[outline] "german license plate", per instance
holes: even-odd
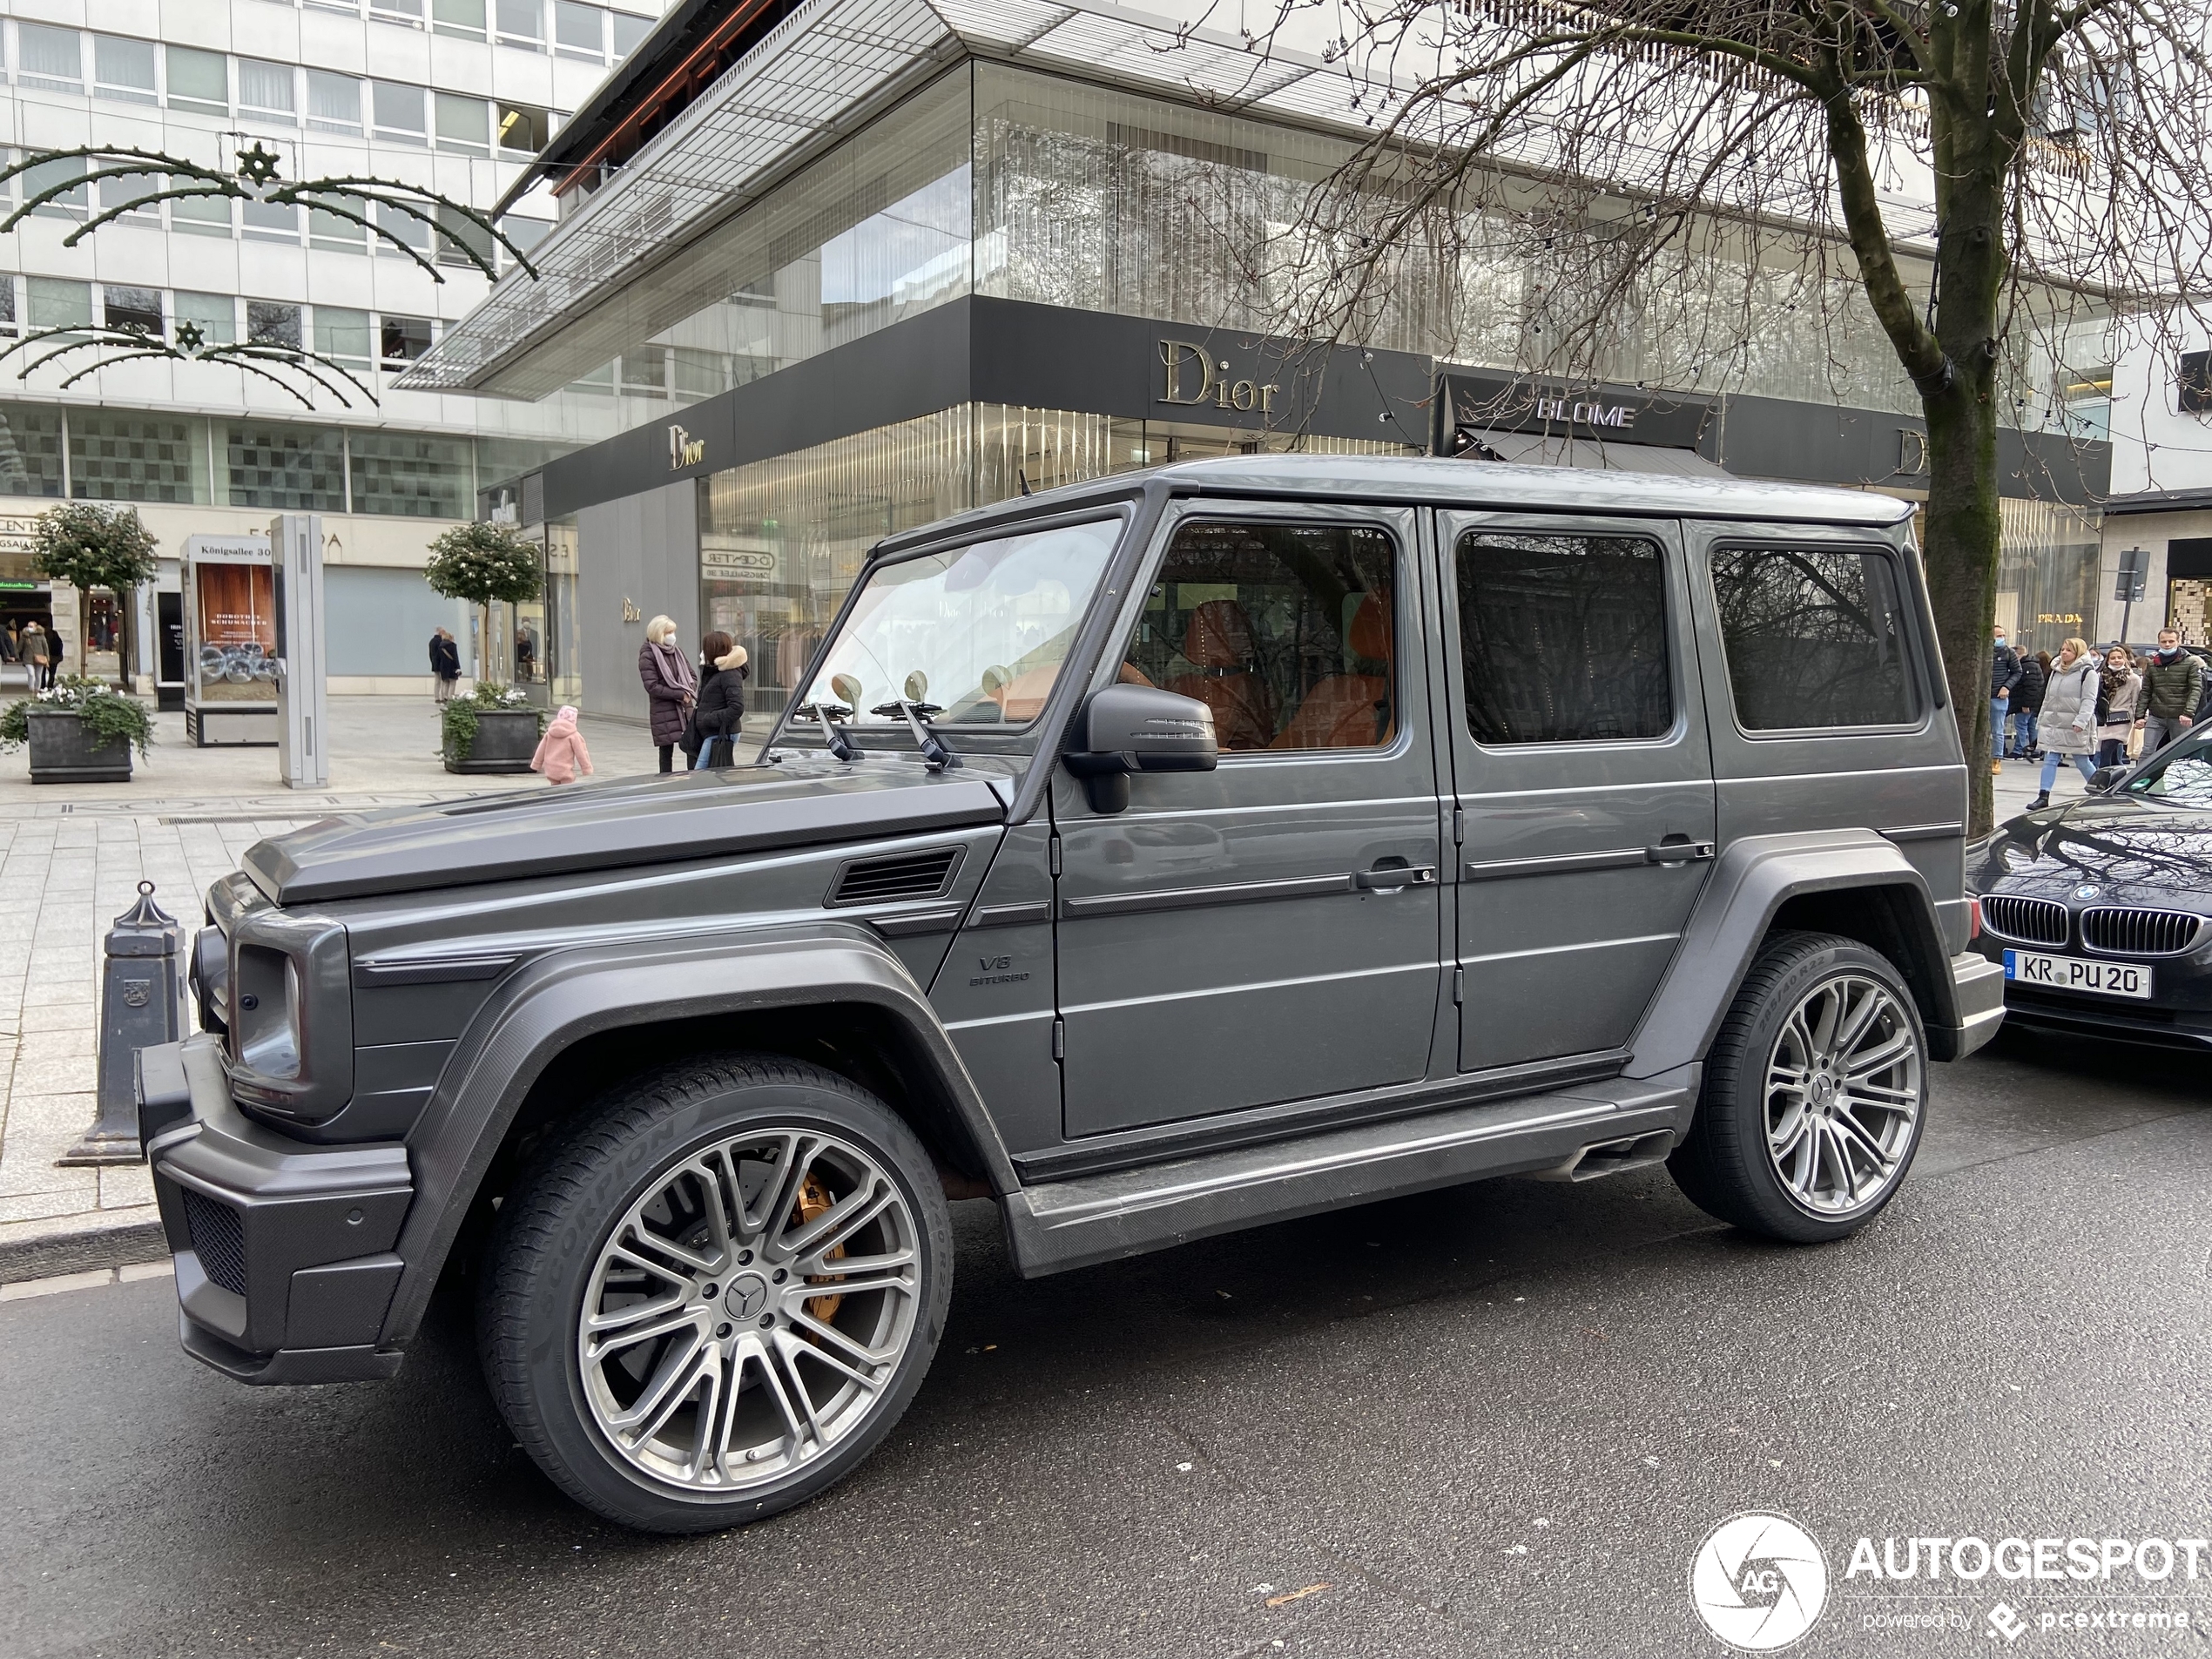
[[[2008,949],[2004,952],[2004,968],[2006,980],[2040,988],[2142,999],[2152,996],[2152,973],[2146,966],[2079,959]]]

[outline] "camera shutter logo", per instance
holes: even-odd
[[[1730,1646],[1748,1652],[1773,1652],[1796,1642],[1817,1623],[1827,1599],[1828,1571],[1822,1551],[1811,1535],[1787,1517],[1752,1512],[1730,1518],[1710,1533],[1693,1556],[1689,1583],[1691,1602],[1709,1632]]]

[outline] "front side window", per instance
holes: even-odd
[[[1394,732],[1394,541],[1376,526],[1250,520],[1186,523],[1176,530],[1125,653],[1122,678],[1151,684],[1205,703],[1214,713],[1217,744],[1224,752],[1370,748],[1388,743]]]
[[[800,700],[843,707],[856,724],[906,727],[892,700],[903,698],[946,725],[1024,726],[1036,720],[1074,646],[1076,631],[1101,581],[1124,523],[1119,517],[992,538],[961,549],[892,563],[869,575],[822,659],[813,686]]]
[[[1658,545],[1638,536],[1467,532],[1457,540],[1455,560],[1467,720],[1474,740],[1486,745],[1582,743],[1656,738],[1673,726],[1663,559]]]
[[[1714,592],[1737,722],[1750,732],[1896,725],[1913,719],[1916,702],[1906,644],[1908,631],[1895,564],[1882,553],[1762,545],[1717,550],[1711,557]]]

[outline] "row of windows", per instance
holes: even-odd
[[[1224,751],[1348,749],[1388,744],[1396,728],[1393,540],[1371,527],[1202,522],[1177,532],[1127,651],[1124,675],[1206,702]],[[1486,745],[1654,739],[1674,727],[1665,573],[1660,548],[1637,536],[1467,532],[1454,547],[1467,715],[1472,736]],[[1894,563],[1879,553],[1757,545],[1716,551],[1710,570],[1738,722],[1748,731],[1782,731],[1895,725],[1912,719],[1917,702],[1905,645],[1909,633]]]
[[[207,344],[230,344],[244,341],[317,352],[359,370],[370,368],[372,359],[396,373],[428,351],[436,327],[431,319],[322,305],[310,307],[223,294],[32,276],[24,278],[24,303],[18,307],[15,278],[0,273],[0,331],[13,336],[19,322],[30,329],[85,327],[97,323],[111,329],[132,329],[167,340],[178,326],[190,323]]]
[[[503,46],[597,63],[618,63],[634,51],[651,30],[657,18],[570,0],[493,0],[488,13],[486,0],[428,0],[428,23],[435,33],[482,41],[490,39]],[[425,0],[368,0],[367,13],[371,19],[420,29],[426,24]],[[361,0],[303,0],[307,9],[361,15]]]
[[[556,123],[552,113],[532,106],[194,48],[20,22],[16,24],[18,84],[83,94],[89,61],[93,97],[275,126],[327,134],[435,148],[471,156],[526,159],[543,149]],[[597,7],[574,8],[602,17]]]
[[[0,495],[445,518],[471,516],[478,476],[491,482],[544,464],[555,447],[530,441],[313,426],[246,418],[204,418],[71,406],[0,403]]]

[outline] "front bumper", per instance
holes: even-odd
[[[384,1317],[404,1264],[391,1250],[414,1194],[406,1150],[401,1143],[310,1147],[248,1120],[233,1103],[223,1068],[220,1037],[206,1034],[141,1052],[138,1094],[141,1130],[166,1238],[174,1257],[185,1351],[240,1381],[255,1384],[318,1383],[389,1377],[402,1356],[378,1345]]]

